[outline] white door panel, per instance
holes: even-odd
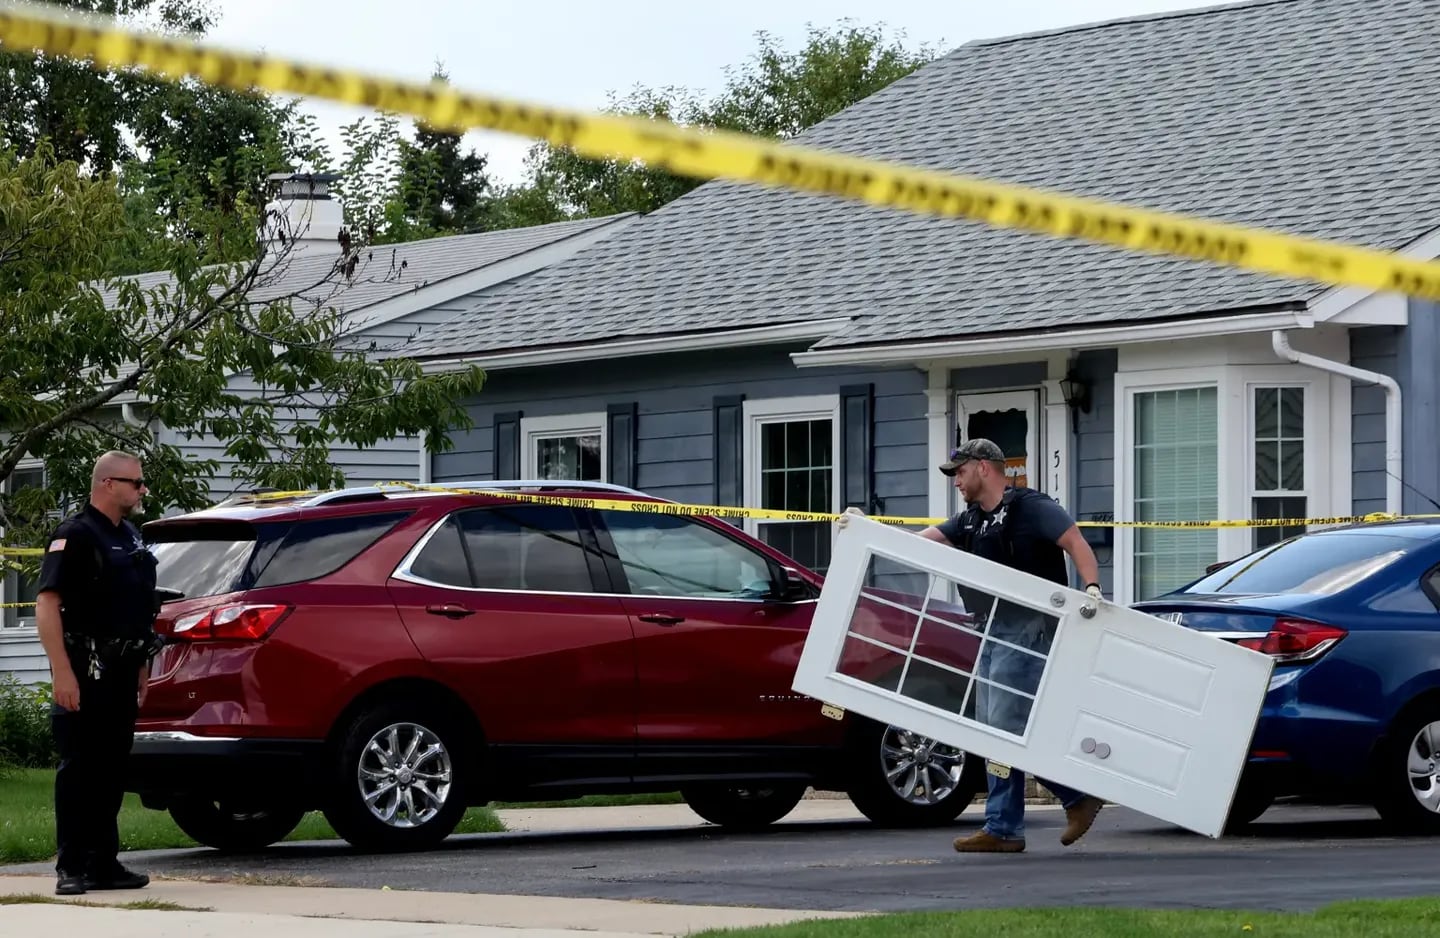
[[[853,516],[837,537],[832,560],[794,680],[793,690],[869,717],[899,726],[1212,837],[1221,834],[1274,665],[1270,657],[1109,602],[1095,608],[1085,594],[870,520]],[[952,582],[967,602],[964,612],[938,599]]]

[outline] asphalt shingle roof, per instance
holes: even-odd
[[[800,140],[814,146],[1393,250],[1440,226],[1440,58],[1432,45],[1440,30],[1440,4],[1432,0],[1264,0],[968,44],[806,132]],[[818,347],[999,334],[1178,317],[1307,299],[1326,289],[1314,283],[884,209],[822,196],[715,180],[563,262],[481,294],[470,311],[422,334],[409,353],[434,356],[848,317],[854,322]]]
[[[313,246],[265,260],[258,286],[249,293],[250,301],[259,303],[298,293],[293,305],[298,312],[319,305],[352,314],[411,292],[425,288],[617,221],[618,215],[515,229],[440,237],[398,244],[373,246],[361,251],[353,278],[348,281],[332,270],[340,255],[338,245]],[[129,277],[144,291],[173,282],[172,274],[163,270]],[[101,291],[108,304],[116,300],[118,289]]]

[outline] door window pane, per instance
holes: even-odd
[[[614,544],[616,556],[624,570],[632,594],[678,597],[744,599],[762,599],[770,595],[773,587],[765,558],[708,526],[681,517],[607,511],[603,514]]]
[[[1012,408],[1007,410],[978,411],[968,414],[965,427],[956,440],[957,446],[968,440],[978,438],[988,439],[995,443],[1006,456],[1006,470],[1011,486],[1027,487],[1031,484],[1028,475],[1028,457],[1029,417],[1026,409]]]
[[[587,481],[601,481],[601,434],[598,432],[539,438],[534,440],[536,473],[538,478],[546,480]]]
[[[1216,390],[1212,387],[1137,393],[1134,398],[1135,424],[1135,470],[1133,516],[1137,521],[1172,521],[1216,518],[1218,509],[1218,419]],[[1135,599],[1140,600],[1160,595],[1199,577],[1218,554],[1218,533],[1212,529],[1193,530],[1136,528],[1134,542]]]
[[[567,508],[536,505],[523,505],[513,507],[478,509],[460,514],[461,528],[470,563],[473,582],[477,588],[550,592],[593,592],[593,584],[585,550],[580,539],[573,512]]]

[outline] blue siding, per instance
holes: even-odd
[[[1072,443],[1072,502],[1077,520],[1110,520],[1115,515],[1114,490],[1115,467],[1114,456],[1117,407],[1113,380],[1118,369],[1118,352],[1113,349],[1079,351],[1073,365],[1075,373],[1089,384],[1091,396],[1090,412],[1079,412],[1076,424],[1078,432]],[[1098,542],[1102,530],[1085,528],[1100,567],[1102,587],[1108,594],[1113,588],[1113,548],[1100,546]],[[1110,543],[1114,542],[1113,529],[1109,529]]]
[[[1385,510],[1386,475],[1385,470],[1385,393],[1380,387],[1356,385],[1352,386],[1352,511],[1358,515]],[[1406,452],[1405,475],[1410,476],[1410,454],[1417,440],[1410,430],[1412,421],[1407,418],[1413,405],[1409,389],[1399,376],[1399,354],[1404,328],[1383,326],[1355,329],[1350,331],[1350,361],[1354,366],[1388,375],[1402,381],[1402,409],[1406,412],[1402,440]],[[1427,351],[1433,356],[1434,348]]]
[[[1409,324],[1400,332],[1398,348],[1397,377],[1402,389],[1402,477],[1406,485],[1403,494],[1402,510],[1406,513],[1433,513],[1437,508],[1425,496],[1440,500],[1440,429],[1440,368],[1435,367],[1440,349],[1440,303],[1411,299],[1409,306]]]
[[[455,449],[432,458],[434,482],[493,478],[493,416],[498,412],[521,410],[525,418],[605,411],[607,405],[634,401],[637,405],[637,487],[656,496],[684,502],[707,504],[714,499],[713,399],[719,395],[743,394],[750,401],[837,393],[845,384],[875,384],[875,491],[888,515],[927,516],[926,375],[914,367],[797,369],[788,356],[799,347],[656,356],[570,366],[493,372],[483,392],[467,408],[475,429],[455,436]]]

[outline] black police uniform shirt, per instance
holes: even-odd
[[[102,639],[144,639],[152,635],[154,618],[155,557],[147,550],[137,527],[124,519],[118,525],[88,502],[82,510],[59,524],[47,545],[41,567],[38,590],[59,593],[64,632]]]

